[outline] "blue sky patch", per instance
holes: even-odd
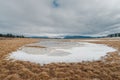
[[[58,0],[53,0],[53,7],[57,7],[55,8],[59,7],[59,5]]]

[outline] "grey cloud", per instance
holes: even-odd
[[[53,2],[57,0],[1,0],[0,1],[0,32],[22,33],[35,34],[76,34],[87,35],[102,34],[106,34],[118,32],[120,31],[120,4],[119,6],[120,1],[118,0],[103,0],[105,1],[97,0],[58,0],[55,3],[60,6],[54,6],[53,8]]]

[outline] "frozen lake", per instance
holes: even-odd
[[[11,59],[26,61],[35,62],[35,63],[46,64],[56,62],[67,62],[65,63],[72,62],[77,62],[86,61],[99,60],[101,57],[106,55],[106,53],[116,51],[116,50],[112,48],[105,45],[100,44],[96,44],[85,42],[72,42],[52,40],[45,40],[43,41],[38,42],[40,43],[29,44],[22,47],[18,50],[16,52],[12,52],[9,57]]]

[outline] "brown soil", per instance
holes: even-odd
[[[118,54],[120,51],[120,41],[106,41],[108,40],[104,41],[95,42],[93,43],[106,44],[113,47],[117,49],[118,51],[110,53],[108,53],[104,58],[103,56],[102,60],[89,62],[89,61],[84,62],[84,61],[80,63],[56,63],[47,64],[43,66],[41,66],[38,64],[27,62],[19,61],[5,60],[5,56],[9,54],[10,52],[14,51],[25,44],[30,43],[37,41],[38,40],[32,39],[12,39],[8,40],[0,40],[0,80],[120,80],[120,55]]]

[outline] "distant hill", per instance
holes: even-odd
[[[87,36],[73,36],[67,35],[69,36],[64,36],[64,39],[74,39],[87,38],[93,38],[95,37]]]
[[[50,37],[44,36],[32,36],[28,38],[41,38],[48,39]]]
[[[32,36],[29,38],[38,38],[51,39],[76,39],[89,38],[94,38],[96,37],[84,36],[78,36],[74,35],[76,36],[72,35],[67,35],[65,36],[57,36],[53,37],[43,36]]]

